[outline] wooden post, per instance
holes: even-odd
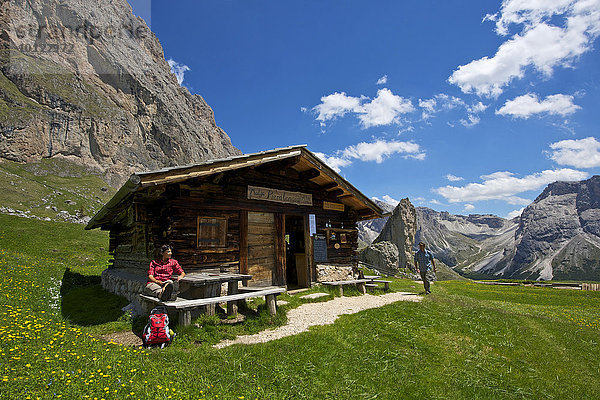
[[[179,324],[183,326],[189,326],[191,323],[191,310],[181,309],[179,312]]]
[[[205,285],[205,297],[219,297],[221,294],[221,284],[219,283],[213,283]],[[212,303],[214,304],[209,304],[205,306],[205,314],[211,316],[216,314],[216,304]]]
[[[361,294],[366,294],[366,286],[364,282],[360,282],[356,284],[356,285],[358,289]]]
[[[234,315],[237,313],[238,309],[237,301],[231,301],[227,302],[227,315],[230,316]],[[238,293],[238,281],[228,282],[228,290],[227,295],[232,295]]]
[[[340,298],[341,297],[343,297],[343,285],[339,285]]]
[[[278,285],[285,285],[286,281],[286,258],[285,233],[285,215],[277,212],[274,217],[275,217],[275,273],[273,279],[273,284]]]
[[[275,315],[276,313],[276,295],[268,295],[266,296],[265,296],[267,307],[270,315]]]
[[[240,211],[240,237],[239,264],[239,269],[241,274],[248,274],[248,211]],[[249,281],[244,281],[243,283],[246,287]]]
[[[308,287],[312,287],[312,282],[313,260],[313,253],[312,238],[310,235],[309,219],[308,215],[304,215],[304,234],[306,266],[306,274],[307,272],[306,281]]]

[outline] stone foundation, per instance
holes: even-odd
[[[135,315],[141,315],[144,311],[140,302],[138,295],[142,293],[147,283],[147,276],[134,273],[126,270],[113,268],[104,270],[101,275],[101,284],[104,289],[110,292],[123,297],[130,301],[131,303],[127,308]]]
[[[354,267],[349,265],[316,264],[317,280],[318,282],[337,281],[349,280],[356,279],[357,275],[356,271]]]

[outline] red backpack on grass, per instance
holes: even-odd
[[[149,317],[149,320],[143,331],[142,339],[144,347],[158,347],[162,348],[171,343],[174,337],[174,333],[171,333],[168,325],[169,323],[169,319],[167,311],[164,306],[158,306],[151,310]]]

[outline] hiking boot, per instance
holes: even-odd
[[[175,301],[180,293],[179,288],[179,281],[175,280],[174,282],[173,280],[173,291],[171,295],[169,300],[171,301]]]
[[[169,301],[171,296],[173,292],[173,283],[171,282],[167,282],[164,287],[162,292],[160,296],[160,300],[163,301]]]

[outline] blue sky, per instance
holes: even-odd
[[[491,213],[502,216],[514,215],[536,197],[548,183],[558,180],[580,180],[600,172],[600,40],[600,0],[490,1],[441,2],[437,1],[269,1],[195,0],[172,2],[161,0],[131,0],[135,13],[143,17],[157,36],[183,86],[203,97],[214,110],[216,123],[227,132],[235,146],[246,153],[304,143],[368,196],[394,201],[408,196],[414,204],[458,214]]]

